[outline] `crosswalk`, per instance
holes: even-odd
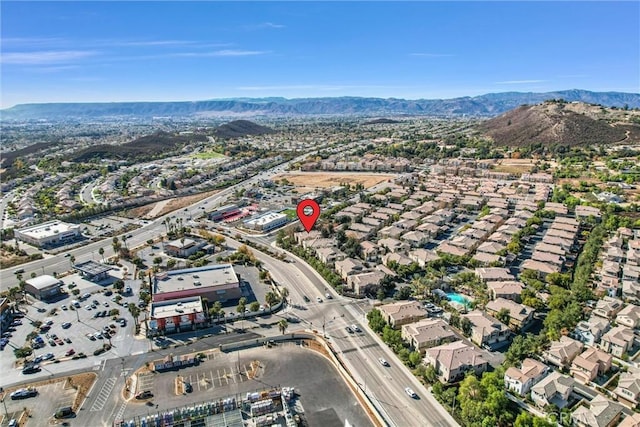
[[[102,411],[102,410],[107,402],[110,395],[114,388],[117,381],[117,377],[111,377],[106,380],[96,398],[90,409],[93,412]]]

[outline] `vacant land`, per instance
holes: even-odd
[[[341,173],[340,172],[297,172],[293,173],[286,173],[277,175],[272,178],[275,181],[285,179],[295,186],[309,189],[320,188],[327,188],[347,184],[353,186],[357,184],[363,184],[365,188],[370,188],[380,183],[394,178],[396,175],[388,174],[358,173],[350,172]]]
[[[211,196],[217,193],[219,190],[210,191],[194,195],[171,199],[153,203],[129,210],[122,216],[133,219],[138,218],[153,219],[176,210],[181,209],[192,204]]]

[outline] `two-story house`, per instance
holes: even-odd
[[[520,368],[513,367],[509,367],[506,371],[504,376],[505,386],[506,389],[515,392],[521,396],[525,396],[530,391],[531,387],[544,378],[549,372],[550,368],[541,362],[527,357],[522,363]]]
[[[575,380],[570,377],[564,376],[555,370],[531,388],[531,397],[535,404],[540,407],[544,407],[551,404],[554,404],[561,409],[567,406],[569,402],[569,398],[575,386]]]
[[[381,312],[382,316],[392,327],[396,328],[406,324],[413,323],[426,317],[427,313],[418,301],[402,301],[383,305],[378,307],[379,311]]]
[[[619,404],[612,401],[601,395],[598,395],[588,403],[584,402],[578,408],[574,410],[571,416],[572,425],[580,427],[612,427],[617,425],[623,413],[622,411],[623,407]]]
[[[621,357],[633,346],[634,338],[633,330],[621,325],[613,328],[601,337],[600,347],[605,351],[608,352],[617,357]]]
[[[582,351],[583,347],[582,343],[566,336],[562,336],[559,341],[552,341],[549,349],[542,354],[545,360],[554,365],[563,368],[567,368],[578,354]]]
[[[482,353],[474,347],[462,341],[457,341],[427,349],[423,364],[433,366],[436,371],[443,382],[448,383],[457,381],[463,379],[467,372],[473,371],[478,375],[487,370],[489,364],[484,358]]]
[[[402,338],[409,343],[414,350],[423,353],[426,349],[454,341],[458,340],[459,338],[447,323],[439,319],[425,319],[415,323],[406,324],[402,326]]]
[[[594,380],[599,376],[602,375],[611,369],[612,357],[611,355],[599,349],[591,347],[576,357],[574,359],[571,366],[571,373],[574,378],[580,382],[586,384]]]

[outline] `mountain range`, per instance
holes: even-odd
[[[244,98],[211,100],[187,102],[124,102],[102,103],[59,103],[21,104],[0,111],[0,116],[3,121],[46,120],[61,120],[123,118],[183,117],[196,118],[201,117],[250,116],[359,115],[363,116],[382,115],[418,115],[442,117],[493,117],[525,104],[537,104],[550,99],[562,99],[570,102],[577,101],[611,107],[619,107],[640,108],[640,93],[608,92],[594,92],[575,89],[554,92],[538,93],[507,92],[486,94],[481,96],[446,99],[424,99],[412,100],[392,98],[373,98],[351,97],[286,99],[282,98]]]

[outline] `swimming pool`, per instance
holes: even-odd
[[[446,293],[447,297],[450,301],[458,303],[468,307],[469,305],[470,307],[470,302],[468,298],[461,294],[457,293]]]

